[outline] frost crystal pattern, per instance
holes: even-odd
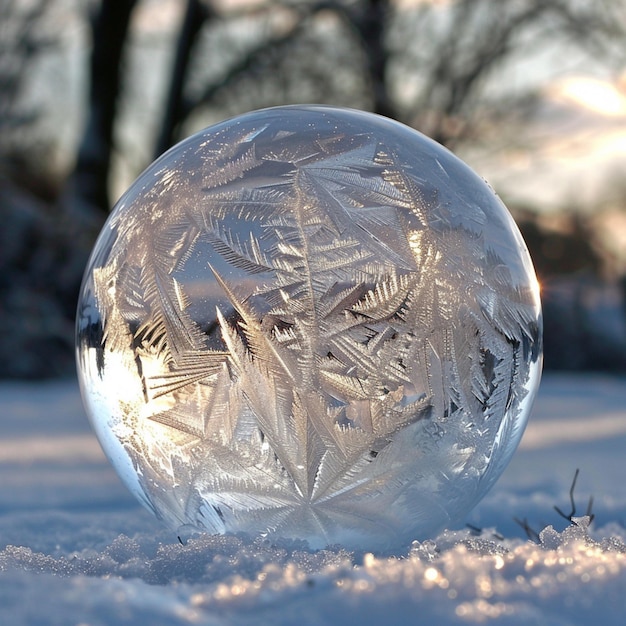
[[[141,176],[119,202],[99,238],[85,275],[76,323],[79,373],[86,407],[103,448],[127,485],[148,508],[175,528],[189,526],[215,533],[239,531],[307,539],[313,547],[334,543],[365,549],[395,549],[457,522],[481,498],[503,470],[521,437],[541,372],[541,320],[538,288],[528,253],[510,216],[491,189],[447,150],[405,126],[371,114],[325,107],[281,107],[248,114],[204,130],[168,151]]]

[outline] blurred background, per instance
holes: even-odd
[[[398,119],[446,145],[491,183],[513,213],[529,246],[542,287],[545,321],[546,368],[626,372],[626,0],[219,0],[0,0],[0,378],[47,378],[74,375],[74,310],[83,269],[96,237],[116,199],[156,156],[191,132],[236,114],[271,105],[314,102],[364,109]]]

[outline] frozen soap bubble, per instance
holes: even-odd
[[[214,533],[242,532],[308,540],[313,548],[335,543],[370,550],[399,550],[461,520],[502,473],[521,437],[541,373],[541,318],[538,286],[527,250],[509,213],[491,189],[452,153],[408,127],[372,114],[328,107],[295,106],[261,110],[215,125],[178,144],[147,169],[120,200],[99,237],[84,277],[77,317],[78,368],[85,405],[102,446],[126,485],[148,508],[174,528],[191,527]]]

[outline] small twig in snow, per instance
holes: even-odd
[[[532,528],[529,524],[527,518],[525,518],[522,520],[514,516],[514,521],[521,526],[530,540],[540,544],[540,538],[539,533]]]
[[[574,475],[570,489],[569,494],[571,506],[571,511],[569,514],[565,514],[558,506],[554,506],[555,511],[562,517],[571,523],[576,514],[576,507],[574,493],[576,484],[579,473],[579,469],[577,468]],[[591,523],[595,516],[592,512],[593,502],[593,496],[591,496],[587,506],[586,514],[589,518]]]
[[[470,523],[466,523],[466,527],[471,531],[472,535],[479,536],[481,535],[484,529],[480,527],[474,525]],[[502,541],[504,540],[504,536],[498,532],[493,532],[492,535],[496,540]]]

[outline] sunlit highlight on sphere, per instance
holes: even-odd
[[[149,167],[119,201],[98,239],[84,277],[77,315],[77,361],[84,403],[102,447],[124,482],[142,503],[173,528],[187,527],[214,533],[237,532],[307,540],[313,548],[336,543],[357,549],[398,550],[459,522],[500,476],[521,438],[541,374],[541,316],[538,286],[527,250],[508,211],[487,184],[447,150],[407,126],[367,113],[315,105],[260,110],[213,126],[178,144]]]

